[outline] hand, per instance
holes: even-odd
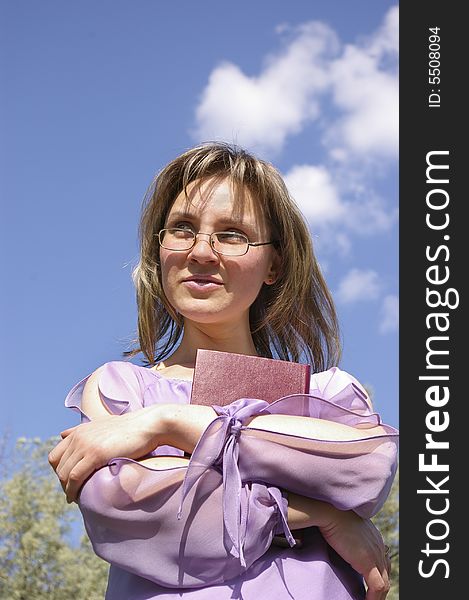
[[[67,502],[75,501],[81,487],[87,478],[96,470],[107,464],[109,460],[118,456],[136,459],[146,455],[158,446],[163,444],[164,421],[158,410],[158,406],[153,406],[137,411],[122,415],[112,415],[96,418],[88,423],[84,423],[61,432],[62,439],[49,454],[49,462],[56,473],[66,494]]]
[[[386,598],[390,588],[391,562],[381,535],[370,519],[363,519],[352,511],[340,511],[333,509],[332,518],[328,524],[319,527],[324,538],[335,551],[358,572],[363,576],[367,587],[366,600],[382,600]]]

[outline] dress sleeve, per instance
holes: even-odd
[[[143,398],[145,390],[145,385],[136,374],[132,363],[121,361],[112,361],[104,364],[100,369],[98,380],[98,392],[103,405],[112,415],[119,415],[142,409],[144,405]],[[82,406],[82,397],[84,388],[91,375],[91,373],[80,381],[70,390],[65,399],[65,406],[80,414],[81,423],[89,422],[90,418],[85,413]],[[174,447],[164,445],[149,453],[149,456],[170,455],[183,456],[184,452]]]
[[[313,377],[310,395],[296,395],[281,399],[265,408],[260,414],[288,414],[313,417],[352,426],[360,430],[363,434],[360,439],[349,441],[307,439],[290,435],[274,434],[252,428],[244,428],[240,437],[239,464],[242,480],[256,479],[282,486],[293,492],[330,503],[340,510],[353,510],[364,518],[372,517],[381,509],[390,491],[397,469],[399,433],[396,429],[383,423],[379,415],[370,409],[366,392],[354,377],[338,368],[334,368]],[[375,429],[379,426],[382,433],[376,436]]]
[[[224,484],[225,525],[227,530],[235,530],[237,521],[237,499],[241,483],[245,481],[260,481],[283,488],[301,495],[330,503],[340,510],[352,510],[367,519],[379,511],[387,498],[397,469],[398,430],[382,423],[379,415],[370,410],[365,391],[353,377],[339,369],[335,368],[316,377],[309,395],[297,394],[282,398],[271,404],[259,399],[242,398],[226,406],[212,406],[219,416],[206,429],[193,452],[183,486],[181,508],[185,496],[205,470],[222,457]],[[359,429],[364,434],[358,439],[349,441],[312,439],[293,435],[277,433],[245,426],[247,419],[261,414],[279,414],[318,418],[348,425]],[[379,435],[374,429],[380,426]]]
[[[239,490],[238,503],[240,520],[239,537],[234,545],[224,529],[223,485],[222,469],[216,466],[208,468],[188,495],[189,510],[183,515],[178,515],[182,484],[187,467],[157,469],[128,458],[117,457],[92,475],[85,483],[80,492],[78,503],[89,538],[97,555],[113,564],[165,587],[199,587],[219,584],[241,574],[268,549],[275,535],[285,530],[287,509],[286,495],[277,488],[260,482],[243,482]],[[142,393],[138,379],[128,364],[116,362],[104,364],[99,374],[98,387],[103,404],[115,415],[142,408]],[[81,395],[89,375],[73,387],[65,399],[66,406],[79,411],[83,421],[90,421],[81,408]]]
[[[112,414],[118,415],[137,410],[143,408],[142,395],[142,390],[139,382],[133,371],[131,363],[126,363],[122,361],[111,361],[101,366],[98,382],[98,388],[101,401],[108,411]],[[85,385],[91,375],[91,373],[80,381],[70,390],[65,399],[65,406],[79,413],[81,418],[81,422],[89,422],[90,418],[84,412],[82,406],[82,396]]]
[[[165,587],[191,588],[220,584],[240,575],[268,550],[274,535],[283,531],[282,522],[287,509],[286,500],[275,487],[260,483],[243,483],[240,489],[240,542],[243,554],[242,562],[226,535],[223,516],[223,480],[220,470],[208,468],[187,496],[188,509],[181,519],[177,518],[181,487],[187,467],[179,467],[161,470],[152,469],[130,459],[118,458],[94,474],[83,486],[79,499],[79,505],[87,532],[96,554],[108,562]]]

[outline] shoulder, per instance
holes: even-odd
[[[90,418],[107,414],[121,414],[130,410],[135,410],[142,407],[142,393],[143,383],[139,375],[139,368],[130,362],[120,361],[110,361],[101,365],[74,386],[67,396],[65,402],[66,407],[78,408],[85,417]]]
[[[92,372],[89,378],[100,390],[105,395],[120,396],[119,390],[126,392],[124,393],[132,392],[135,394],[141,394],[145,386],[145,380],[148,369],[146,369],[127,361],[116,360],[104,363]]]
[[[117,360],[113,360],[104,363],[96,368],[92,373],[102,373],[107,371],[117,373],[134,373],[138,366],[128,361]]]
[[[113,382],[116,384],[126,382],[136,381],[137,377],[137,366],[129,362],[116,360],[104,363],[98,367],[93,371],[83,380],[84,384],[84,389],[96,388],[100,386],[100,384],[105,385]]]
[[[329,400],[335,403],[346,404],[352,404],[357,408],[361,407],[371,409],[372,407],[371,401],[365,387],[352,375],[346,371],[335,366],[325,371],[313,373],[311,377],[310,393],[318,392],[323,399]]]

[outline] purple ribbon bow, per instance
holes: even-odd
[[[223,517],[225,530],[232,543],[231,555],[239,559],[242,566],[245,567],[244,545],[246,533],[246,514],[241,509],[241,497],[242,483],[238,465],[239,448],[238,441],[242,430],[247,419],[258,414],[270,404],[266,401],[255,399],[242,398],[226,406],[211,406],[219,416],[206,427],[193,452],[186,471],[182,489],[182,496],[177,517],[181,518],[184,499],[195,484],[207,469],[220,462],[220,456],[222,452],[223,486]],[[276,488],[268,486],[267,490],[278,507],[285,535],[291,547],[296,543],[289,529],[280,491]]]

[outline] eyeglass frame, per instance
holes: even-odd
[[[193,249],[197,242],[197,236],[201,234],[209,236],[209,240],[207,242],[214,253],[218,255],[237,257],[246,255],[250,246],[256,247],[278,243],[278,241],[274,240],[266,242],[249,242],[249,238],[243,233],[238,233],[238,235],[243,236],[246,240],[246,250],[241,254],[225,254],[222,252],[216,250],[213,245],[214,243],[214,236],[218,234],[226,234],[227,232],[220,231],[209,233],[199,231],[197,233],[189,229],[175,228],[163,228],[156,234],[158,238],[160,246],[170,251],[179,252],[187,252]],[[165,247],[162,242],[161,237],[162,232],[176,230],[188,232],[190,231],[193,235],[193,241],[190,247],[185,249],[174,249]]]

